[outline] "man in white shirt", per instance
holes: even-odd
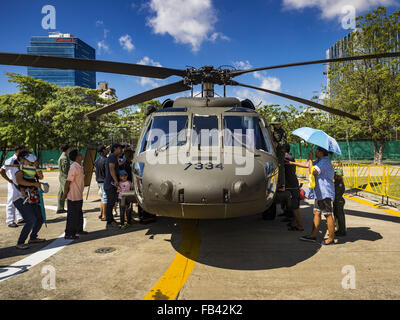
[[[0,168],[0,174],[8,183],[8,192],[6,210],[6,222],[8,226],[14,228],[18,227],[18,223],[24,223],[23,218],[19,211],[15,207],[13,203],[16,199],[16,195],[20,193],[17,188],[17,184],[15,174],[20,168],[14,167],[7,167],[10,165],[14,165],[17,160],[17,157],[20,152],[25,150],[25,146],[18,146],[14,148],[15,154],[11,157],[5,161],[4,165]],[[17,220],[17,223],[14,221]]]

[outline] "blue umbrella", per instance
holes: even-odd
[[[324,131],[307,127],[303,127],[293,131],[292,134],[293,134],[301,138],[307,142],[318,146],[330,152],[333,152],[342,155],[340,148],[336,140],[328,135]]]

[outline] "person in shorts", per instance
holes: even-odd
[[[311,234],[303,236],[299,239],[303,241],[316,242],[316,237],[318,233],[321,222],[322,215],[325,216],[328,225],[329,237],[320,244],[325,245],[329,245],[334,244],[335,230],[335,224],[333,216],[333,207],[332,202],[335,200],[334,171],[330,158],[328,156],[328,151],[318,146],[315,153],[317,160],[312,162],[313,155],[311,151],[309,155],[309,160],[307,164],[303,164],[294,162],[290,162],[290,164],[294,164],[301,167],[308,168],[310,173],[312,173],[315,177],[315,189],[314,187],[315,201],[313,211],[314,216],[313,227]]]

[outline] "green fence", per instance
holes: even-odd
[[[349,150],[350,152],[350,159],[363,159],[367,160],[374,159],[374,149],[372,141],[352,141],[347,144],[347,142],[338,142],[340,148],[342,152],[342,156],[334,154],[333,159],[349,159]],[[309,151],[314,147],[310,144],[298,143],[290,143],[291,152],[296,159],[307,159]],[[400,159],[400,141],[388,141],[384,149],[383,159]]]
[[[58,166],[57,164],[62,152],[59,150],[44,150],[39,152],[39,158],[41,165],[41,167],[46,168],[50,167],[51,168],[57,168]],[[11,152],[7,152],[5,159],[7,159],[13,155],[14,153],[12,150]],[[84,155],[82,156],[85,156],[86,150],[84,149],[79,151]],[[2,155],[2,152],[0,152],[0,159]]]

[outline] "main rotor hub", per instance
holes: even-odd
[[[207,83],[221,85],[228,85],[232,78],[231,75],[231,70],[227,69],[216,69],[212,66],[204,66],[199,69],[192,68],[186,70],[186,75],[184,79],[187,84],[191,85],[195,85]]]

